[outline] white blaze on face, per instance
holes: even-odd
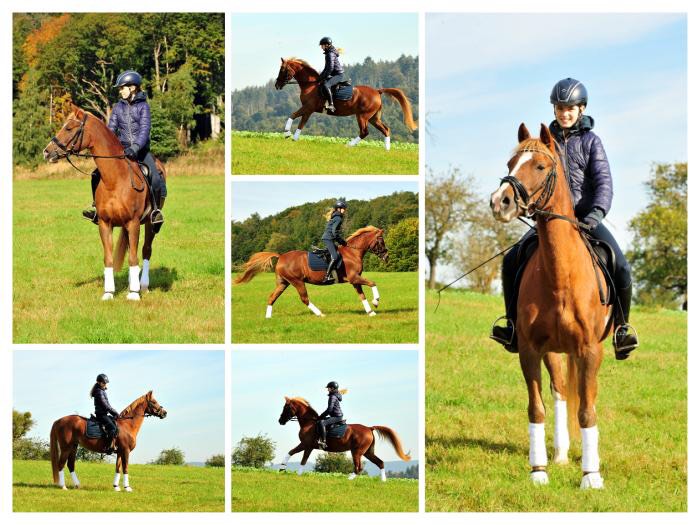
[[[504,182],[497,191],[493,193],[491,197],[492,207],[494,214],[498,214],[498,219],[504,222],[508,222],[513,219],[514,219],[517,214],[518,210],[512,199],[504,211],[502,201],[504,197],[504,192],[511,187],[508,183]],[[522,166],[533,158],[533,152],[523,152],[520,156],[516,164],[509,173],[509,176],[517,178],[517,175]],[[499,207],[495,207],[498,203]]]

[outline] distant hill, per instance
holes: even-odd
[[[416,460],[406,461],[396,461],[385,461],[385,468],[386,472],[401,472],[412,466],[418,466],[418,461]],[[365,469],[370,476],[379,476],[380,472],[379,468],[371,462],[367,461],[366,460]],[[295,472],[301,464],[299,462],[287,463],[287,470],[290,472]],[[308,462],[305,466],[305,472],[313,471],[314,467],[314,462]],[[280,464],[272,464],[269,468],[276,471],[280,469]]]
[[[299,92],[298,86],[290,85],[278,91],[273,87],[277,71],[271,71],[271,78],[265,85],[245,88],[231,92],[231,105],[232,129],[244,131],[281,131],[288,116],[300,107]],[[417,57],[403,55],[395,61],[375,61],[369,56],[361,64],[345,65],[346,75],[356,85],[367,85],[377,88],[393,87],[402,89],[413,105],[413,116],[417,121],[419,113],[419,84],[418,77],[419,65]],[[305,135],[321,135],[346,137],[350,138],[357,135],[357,126],[356,119],[351,117],[341,118],[314,114],[303,131]],[[394,139],[405,142],[418,142],[418,132],[410,132],[404,125],[400,107],[389,96],[383,96],[384,108],[382,120],[388,124]],[[378,131],[370,126],[370,138],[377,138],[381,136]]]

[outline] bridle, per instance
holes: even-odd
[[[298,83],[294,80],[295,74],[295,73],[290,67],[285,64],[284,67],[283,65],[285,71],[286,77],[282,83],[282,87],[283,87],[290,84],[294,84]]]
[[[68,120],[80,122],[79,128],[66,144],[64,144],[59,140],[57,136],[53,136],[51,140],[59,149],[62,153],[58,158],[69,158],[70,155],[79,155],[79,153],[82,149],[82,145],[86,121],[87,121],[88,115],[86,112],[81,120],[72,118]],[[75,145],[77,142],[77,150]]]
[[[163,407],[156,408],[156,406],[153,401],[149,399],[146,408],[144,408],[143,417],[158,417],[162,419],[164,416],[162,415],[163,411]],[[133,415],[120,417],[117,419],[133,419],[139,415],[137,414]]]
[[[366,250],[381,258],[388,252],[385,245],[383,235],[378,235],[374,240],[374,241]],[[358,251],[362,251],[364,249],[359,247],[348,244],[347,243],[347,247]]]
[[[314,421],[318,419],[313,416],[300,418],[299,417],[295,412],[291,404],[286,404],[285,409],[288,407],[291,414],[288,419],[284,420],[283,424],[285,424],[290,421],[302,421],[306,420],[310,421]],[[281,415],[280,420],[283,419]],[[284,410],[283,412],[282,416],[283,414],[284,416]]]

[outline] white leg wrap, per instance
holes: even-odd
[[[79,486],[80,484],[79,480],[77,476],[76,472],[70,472],[72,480],[74,486]]]
[[[568,462],[568,453],[570,442],[567,424],[567,408],[565,400],[554,399],[554,443],[555,453],[554,462],[560,464]]]
[[[548,485],[549,481],[548,475],[546,471],[535,471],[530,473],[530,478],[533,484],[538,485]]]
[[[530,444],[529,457],[530,465],[533,467],[543,467],[547,465],[547,457],[545,439],[545,427],[544,423],[539,424],[533,423],[529,423],[529,436]]]
[[[314,314],[318,316],[322,316],[323,315],[322,313],[313,303],[309,302],[308,307]]]
[[[282,465],[286,466],[289,461],[291,457],[289,454],[287,454],[284,459]]]
[[[114,476],[113,486],[116,487],[118,487],[119,486],[120,474],[119,472],[116,472]]]
[[[362,139],[358,136],[348,142],[347,146],[352,147],[356,146],[361,140]]]
[[[130,292],[139,292],[140,288],[140,281],[139,279],[140,269],[138,265],[134,266],[129,266],[129,288]]]
[[[297,475],[301,476],[302,475],[304,471],[304,468],[301,464],[298,468],[297,473]]]
[[[65,480],[64,471],[62,470],[58,472],[58,486],[60,487],[64,487],[65,485]]]
[[[372,302],[375,307],[379,306],[379,301],[380,297],[377,286],[372,286],[371,288],[373,296],[373,300]]]
[[[591,472],[598,472],[600,461],[598,451],[598,443],[599,435],[597,425],[589,428],[581,428],[582,442],[582,469],[584,473]]]
[[[380,470],[380,478],[382,482],[385,482],[386,480],[386,476],[385,469],[383,468],[381,469]]]
[[[124,474],[123,483],[124,489],[128,491],[131,491],[131,488],[129,484],[129,478],[128,474]]]
[[[390,150],[391,144],[391,138],[388,136],[384,138],[385,145],[385,149],[388,151]]]
[[[284,132],[290,132],[293,121],[293,119],[292,118],[288,118],[285,124],[284,130],[286,131]]]
[[[352,473],[348,476],[348,480],[352,480],[351,481],[355,479],[356,478],[356,474],[354,472]]]
[[[368,301],[365,299],[363,299],[362,302],[363,306],[365,310],[368,314],[372,312],[372,310],[370,306]]]
[[[604,481],[599,472],[593,472],[587,474],[583,476],[580,487],[582,489],[604,489]]]
[[[266,315],[265,317],[269,319],[270,318],[272,317],[272,311],[273,307],[272,305],[268,305],[266,311]]]
[[[113,272],[113,268],[109,267],[110,268],[104,267],[104,289],[105,293],[114,293],[115,289],[114,276]]]
[[[297,128],[294,133],[293,138],[294,141],[298,141],[299,137],[301,133],[301,129]]]
[[[141,291],[146,291],[150,284],[149,276],[150,262],[148,259],[143,259],[143,267],[141,272],[140,285]]]

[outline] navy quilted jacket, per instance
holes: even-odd
[[[609,163],[601,139],[593,132],[594,120],[585,114],[576,125],[565,132],[555,120],[549,126],[559,145],[559,149],[566,168],[567,177],[572,194],[576,216],[580,219],[584,218],[595,208],[599,208],[606,216],[610,209],[613,196],[613,186]]]
[[[325,66],[320,75],[320,79],[324,80],[332,76],[340,74],[344,74],[344,70],[339,58],[339,54],[335,47],[332,46],[324,51],[325,57]]]
[[[116,418],[119,414],[110,404],[106,395],[106,391],[101,388],[96,384],[93,388],[91,395],[92,395],[94,399],[95,413],[96,416],[102,416],[110,414]]]
[[[328,407],[323,413],[319,415],[319,419],[322,419],[326,417],[343,417],[343,413],[339,403],[342,401],[342,395],[338,392],[331,392],[328,396]]]
[[[322,236],[322,240],[329,240],[338,242],[344,244],[345,242],[341,235],[340,230],[343,220],[343,216],[339,211],[335,211],[332,215],[326,226],[325,230]]]
[[[150,146],[150,138],[151,120],[150,109],[144,92],[138,92],[135,96],[131,103],[124,99],[122,99],[114,106],[109,121],[108,126],[117,136],[125,149],[132,146],[139,150],[144,148]]]

